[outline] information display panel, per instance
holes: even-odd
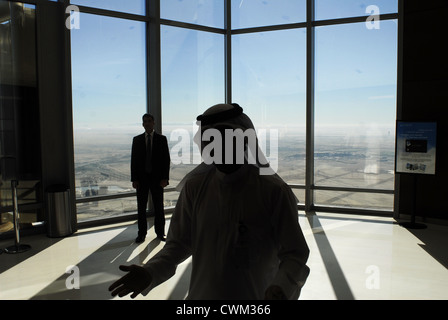
[[[431,175],[435,174],[436,164],[436,146],[437,126],[436,122],[411,122],[397,121],[396,148],[396,173],[427,174]]]

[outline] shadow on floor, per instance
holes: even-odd
[[[418,244],[437,261],[446,268],[448,269],[448,257],[446,245],[448,242],[448,230],[447,226],[430,224],[426,224],[427,228],[423,229],[406,229],[411,233],[420,240],[424,244]]]
[[[34,296],[31,300],[108,300],[113,298],[107,288],[113,283],[121,277],[126,274],[118,269],[120,265],[143,264],[154,250],[163,243],[157,238],[137,245],[134,241],[137,233],[135,224],[127,227],[121,232],[85,259],[80,262],[73,268],[50,284]],[[184,299],[188,291],[191,269],[191,264],[185,270],[171,294],[169,299],[178,300]],[[73,288],[76,284],[76,270],[79,270],[79,289]],[[149,230],[152,228],[151,221]]]
[[[317,215],[313,214],[309,214],[306,216],[313,233],[314,237],[323,261],[337,300],[356,300],[351,290],[346,278],[334,252],[328,239]]]
[[[19,253],[13,253],[11,254],[4,251],[0,256],[0,273],[2,273],[22,262],[38,254],[44,250],[62,240],[62,238],[50,238],[45,236],[39,235],[35,235],[23,238],[20,238],[20,244],[27,244],[32,243],[31,248],[27,251]],[[9,239],[7,240],[3,240],[0,245],[0,250],[15,245],[15,239]],[[34,240],[38,238],[38,241]]]

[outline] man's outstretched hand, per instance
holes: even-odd
[[[109,290],[114,297],[118,295],[120,297],[126,296],[127,294],[132,293],[131,298],[133,299],[144,290],[151,284],[152,279],[150,275],[143,267],[135,265],[126,266],[122,265],[118,267],[121,270],[129,273],[125,275],[110,286]]]
[[[269,287],[268,288],[265,293],[265,300],[287,300],[287,299],[283,291],[279,286],[273,285]]]

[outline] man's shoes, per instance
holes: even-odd
[[[157,238],[162,241],[166,241],[166,237],[163,235],[157,235]]]
[[[136,237],[135,243],[139,244],[140,243],[141,243],[145,241],[145,236],[139,236],[141,235],[137,236],[137,239]]]

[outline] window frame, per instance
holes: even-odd
[[[317,211],[325,211],[360,214],[371,214],[383,216],[392,216],[394,210],[378,210],[366,208],[356,208],[321,206],[315,204],[314,194],[315,190],[330,191],[341,191],[395,195],[397,180],[394,189],[383,190],[364,188],[344,188],[338,187],[316,186],[314,179],[314,122],[315,56],[315,27],[355,23],[366,21],[366,16],[351,17],[321,20],[315,20],[315,0],[307,0],[306,22],[235,29],[231,25],[231,0],[224,0],[224,29],[160,18],[160,0],[146,0],[146,15],[140,15],[82,6],[78,6],[81,12],[146,22],[147,96],[147,111],[154,114],[158,130],[162,131],[161,81],[160,58],[161,60],[160,31],[162,25],[171,26],[220,34],[224,35],[224,65],[225,103],[232,103],[232,35],[282,30],[297,29],[297,28],[306,30],[306,153],[305,184],[291,184],[290,188],[305,191],[305,202],[298,204],[298,210],[304,210],[307,214]],[[401,41],[403,29],[400,15],[403,5],[403,0],[398,0],[398,13],[379,14],[379,20],[398,20],[398,45],[397,114],[397,118],[400,114],[401,106],[400,94],[402,73],[400,56],[402,49]],[[126,197],[135,197],[135,191],[130,193],[90,197],[76,200],[76,204],[85,202],[109,200]],[[71,70],[71,59],[67,59],[67,70]],[[71,4],[69,0],[58,0],[67,6]],[[173,211],[175,207],[168,207],[164,209],[168,213]],[[165,192],[174,192],[174,188],[165,188]],[[39,0],[30,1],[30,3],[39,2]],[[396,196],[394,201],[396,205]],[[71,52],[71,48],[67,49]]]

